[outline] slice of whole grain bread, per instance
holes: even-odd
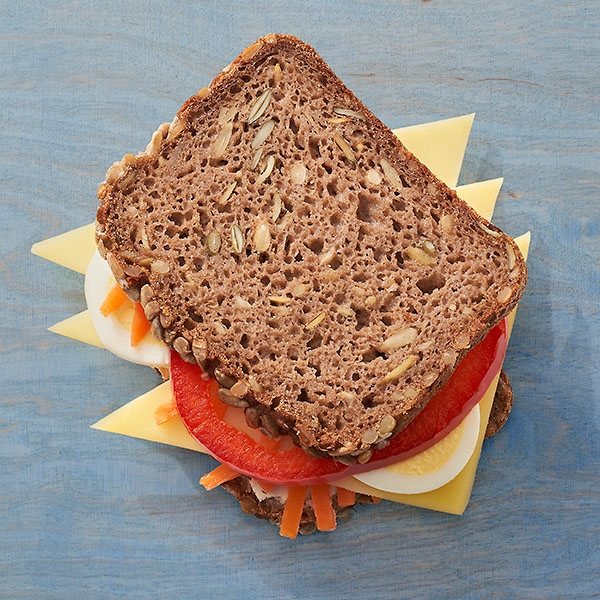
[[[158,129],[145,152],[113,164],[98,192],[97,246],[128,295],[142,301],[153,332],[188,360],[198,363],[222,384],[221,396],[226,402],[246,407],[247,420],[270,436],[286,431],[311,454],[334,456],[347,461],[369,459],[373,446],[380,446],[409,423],[447,379],[466,352],[517,305],[527,280],[526,265],[514,241],[475,213],[400,144],[399,140],[348,90],[313,49],[291,36],[269,35],[252,45],[209,85],[185,103],[172,123]]]

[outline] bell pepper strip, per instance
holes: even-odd
[[[347,489],[338,487],[337,490],[337,502],[339,507],[342,508],[352,506],[354,505],[356,501],[355,496],[355,492]]]
[[[318,531],[332,531],[336,529],[336,514],[332,504],[329,484],[315,484],[310,486],[310,490],[313,508],[315,515],[316,523]]]
[[[120,308],[127,299],[127,297],[125,293],[119,285],[116,282],[111,288],[107,294],[99,309],[101,314],[105,317],[107,317]]]
[[[215,409],[215,398],[218,386],[205,376],[198,366],[184,361],[175,351],[171,353],[171,381],[178,411],[189,432],[219,461],[250,477],[281,485],[308,485],[329,482],[361,472],[385,466],[418,454],[435,444],[459,424],[482,397],[501,367],[507,344],[507,323],[503,321],[464,357],[446,383],[419,414],[402,432],[390,439],[389,445],[382,449],[375,449],[371,459],[365,464],[344,465],[330,458],[312,458],[296,445],[290,449],[274,451],[262,446],[247,433],[229,425],[219,418]]]
[[[306,496],[306,486],[294,486],[289,488],[286,502],[284,508],[280,525],[280,535],[293,539],[297,537],[298,532]]]
[[[240,475],[238,472],[226,465],[221,464],[210,472],[206,474],[200,479],[200,483],[205,489],[209,491],[219,486],[224,483],[234,479]]]

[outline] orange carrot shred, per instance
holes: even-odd
[[[221,464],[210,472],[206,474],[200,479],[200,483],[205,489],[209,491],[221,485],[221,484],[234,479],[239,476],[239,473],[227,465]]]
[[[280,535],[293,539],[297,538],[302,513],[306,496],[306,486],[293,486],[288,489],[288,496],[285,504],[280,526]]]
[[[162,404],[155,409],[154,414],[154,418],[157,425],[161,425],[177,415],[177,409],[173,398],[168,401]]]
[[[340,508],[352,506],[355,504],[355,492],[347,489],[338,487],[337,490],[337,497],[338,505]]]
[[[119,308],[127,298],[126,294],[119,285],[115,283],[109,291],[99,309],[101,313],[104,317],[107,317]]]
[[[267,494],[273,490],[276,486],[277,484],[260,480],[261,481],[257,480],[262,490]]]
[[[325,484],[316,484],[311,486],[311,496],[316,519],[317,529],[321,531],[330,531],[336,529],[336,514],[331,501],[329,485]]]
[[[372,502],[375,504],[379,504],[382,500],[383,499],[375,496],[371,496]]]
[[[151,325],[145,315],[142,305],[137,301],[134,305],[133,317],[131,327],[130,343],[132,347],[139,345],[150,329]]]

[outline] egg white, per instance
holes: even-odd
[[[383,468],[355,475],[356,479],[372,487],[383,491],[404,494],[419,494],[437,489],[455,478],[463,469],[472,455],[476,447],[480,428],[480,410],[478,404],[469,413],[462,423],[436,444],[418,455]]]
[[[90,316],[94,327],[103,345],[114,354],[125,360],[158,368],[165,368],[169,363],[169,350],[165,344],[156,340],[149,332],[139,345],[132,347],[130,341],[130,329],[123,324],[128,320],[120,318],[116,312],[106,317],[100,312],[100,308],[105,299],[108,292],[115,282],[110,267],[97,251],[93,255],[85,275],[85,296]],[[128,300],[131,312],[133,312],[133,304]]]

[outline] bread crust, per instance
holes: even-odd
[[[512,410],[514,399],[513,391],[508,377],[503,369],[500,374],[485,434],[485,439],[488,439],[498,433],[505,424]]]
[[[155,333],[188,361],[195,362],[221,383],[225,401],[246,407],[248,421],[273,437],[286,432],[312,455],[367,461],[371,451],[405,428],[443,385],[470,348],[517,305],[528,279],[524,259],[513,240],[473,211],[438,179],[350,92],[312,48],[291,36],[269,35],[249,47],[208,86],[186,102],[171,125],[160,127],[144,154],[127,156],[111,168],[98,193],[97,244],[120,284],[133,299],[142,301]],[[268,136],[254,148],[259,134]],[[250,125],[252,111],[261,114]],[[268,108],[260,112],[261,97]],[[296,78],[290,88],[286,76]],[[236,115],[227,121],[227,109]],[[257,165],[250,164],[261,151]],[[280,214],[273,218],[278,201]]]

